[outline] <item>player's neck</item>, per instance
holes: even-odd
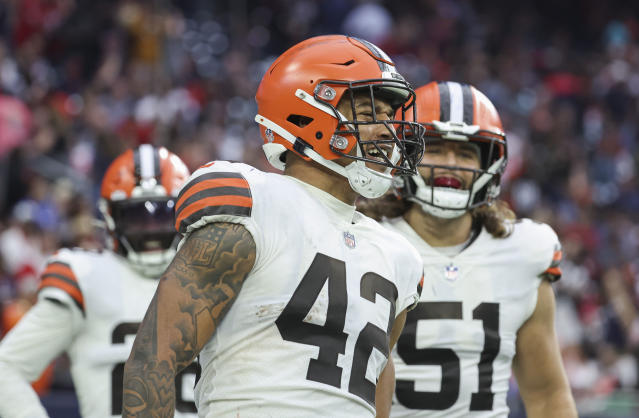
[[[432,247],[446,247],[458,245],[464,243],[471,237],[472,229],[472,217],[469,212],[457,218],[449,219],[438,218],[423,211],[419,205],[414,204],[403,217],[408,223],[422,239]]]
[[[324,167],[312,161],[306,161],[288,151],[285,174],[296,178],[299,180],[311,185],[332,195],[339,200],[349,205],[354,205],[358,195],[350,186],[348,180],[344,177],[331,171]]]

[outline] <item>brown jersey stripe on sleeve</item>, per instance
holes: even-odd
[[[189,193],[189,190],[197,184],[207,180],[220,179],[236,179],[243,180],[243,186],[247,188],[249,187],[248,183],[241,173],[233,172],[209,172],[201,175],[193,179],[186,184],[181,190],[178,196],[177,202],[180,202],[185,194]]]
[[[250,217],[253,200],[249,197],[241,196],[214,196],[212,197],[204,198],[193,203],[183,209],[176,217],[175,228],[181,233],[185,233],[187,228],[191,223],[196,222],[199,217],[215,215],[233,215]]]
[[[222,204],[228,204],[228,202],[235,202],[230,205],[248,206],[248,207],[252,206],[252,199],[249,189],[245,189],[230,187],[220,187],[218,188],[208,189],[196,193],[186,200],[184,204],[177,209],[175,213],[175,218],[180,218],[182,213],[200,202],[205,200],[212,204],[216,205],[216,201],[209,200],[217,197]]]
[[[185,201],[190,199],[191,197],[199,192],[209,189],[223,189],[224,194],[237,194],[243,196],[250,196],[248,184],[245,179],[233,178],[217,178],[215,179],[211,179],[203,180],[195,184],[187,190],[182,193],[176,203],[176,210],[179,210],[185,203]]]
[[[76,282],[72,281],[66,277],[62,277],[56,274],[47,274],[49,275],[44,275],[39,287],[40,290],[46,287],[54,287],[62,290],[69,294],[84,316],[84,311],[85,313],[83,295]]]
[[[562,251],[560,250],[556,250],[553,255],[552,262],[551,261],[550,268],[551,268],[559,266],[562,260]]]
[[[197,191],[189,196],[180,204],[176,205],[175,217],[179,217],[182,211],[201,200],[213,197],[226,197],[230,198],[237,197],[242,197],[251,199],[251,194],[249,188],[237,187],[229,187],[222,186],[218,187],[212,187]],[[187,194],[183,195],[187,197]]]
[[[545,279],[549,280],[551,283],[560,279],[562,275],[562,270],[558,267],[551,267],[547,269],[540,275],[540,276]]]
[[[48,264],[41,275],[42,277],[48,274],[57,274],[66,277],[71,280],[77,283],[77,278],[68,264],[56,261]]]

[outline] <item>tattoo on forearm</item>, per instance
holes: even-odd
[[[255,243],[246,229],[240,225],[225,223],[214,223],[195,231],[186,241],[163,276],[138,332],[131,355],[126,365],[124,377],[124,417],[173,416],[175,397],[174,375],[192,362],[231,307],[255,261]]]

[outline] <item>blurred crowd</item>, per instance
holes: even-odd
[[[473,84],[491,99],[501,114],[508,137],[509,166],[502,184],[502,195],[519,215],[548,223],[558,232],[564,248],[563,278],[557,285],[557,327],[566,369],[582,416],[639,416],[639,176],[639,3],[616,0],[523,1],[415,0],[410,2],[339,0],[241,0],[219,1],[189,0],[7,0],[0,3],[0,301],[4,304],[3,331],[33,302],[45,257],[61,246],[101,247],[102,235],[95,207],[102,175],[113,158],[128,148],[143,142],[166,146],[182,158],[192,170],[212,159],[242,161],[268,171],[256,123],[254,95],[261,76],[273,59],[291,45],[311,36],[329,33],[355,34],[376,43],[394,59],[400,72],[416,87],[433,80],[454,80]],[[513,416],[522,416],[513,381]]]

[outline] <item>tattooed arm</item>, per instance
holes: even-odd
[[[209,340],[236,298],[246,277],[254,265],[256,254],[255,244],[249,232],[241,225],[226,223],[211,223],[192,233],[182,246],[161,279],[154,297],[139,328],[130,356],[124,370],[123,417],[173,417],[175,405],[175,375],[190,363]]]

